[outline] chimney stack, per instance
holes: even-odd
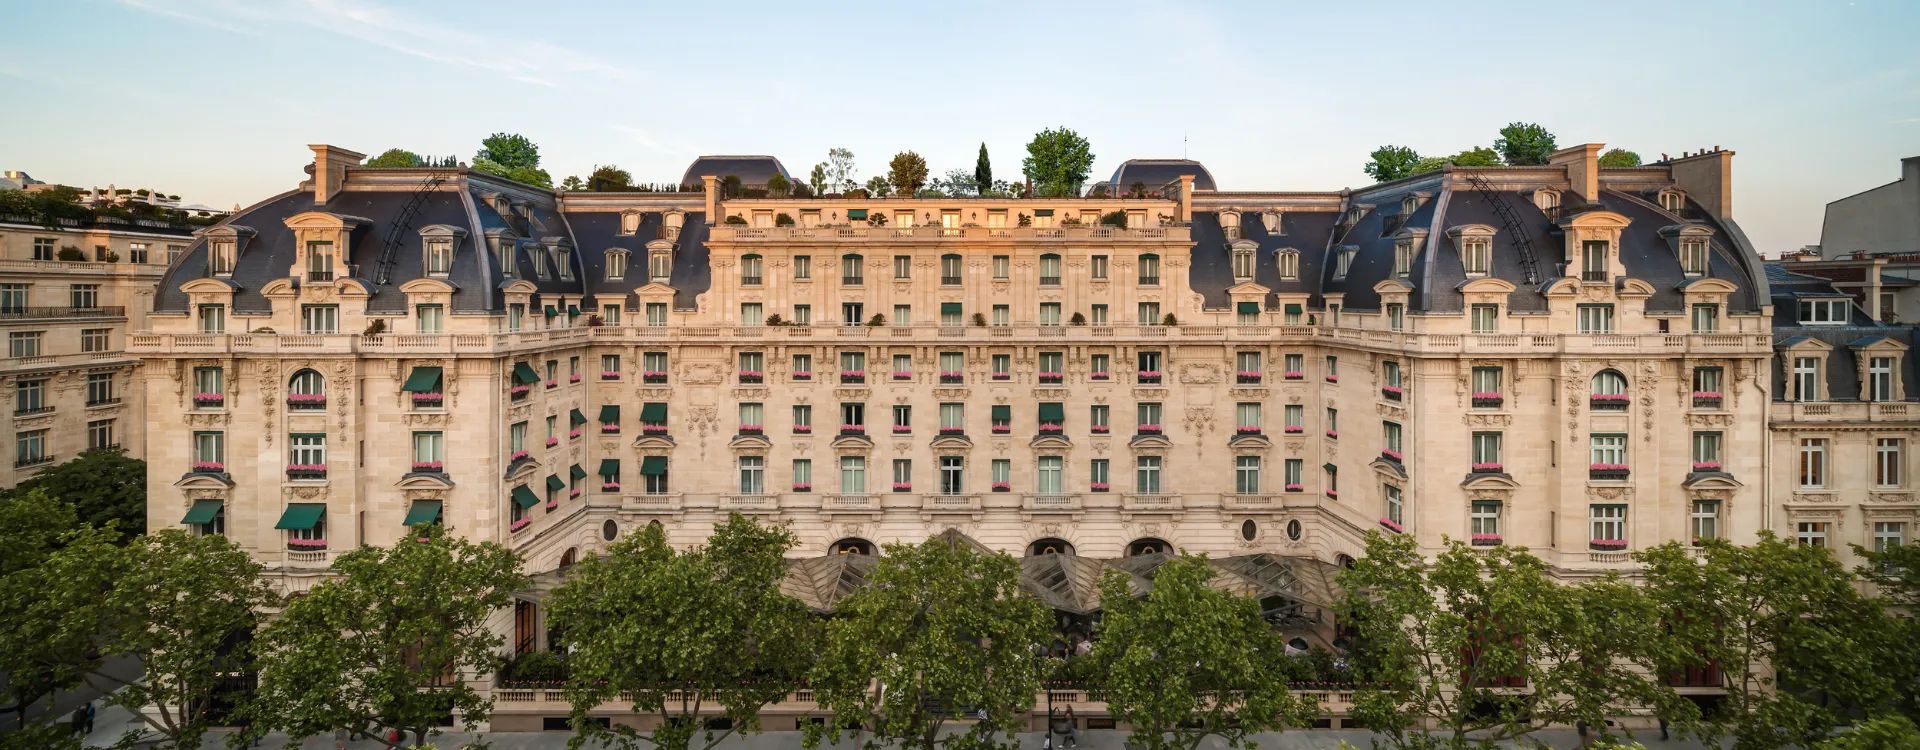
[[[314,197],[316,205],[327,203],[333,195],[340,191],[349,168],[360,166],[367,155],[326,144],[309,144],[315,156],[312,168]]]
[[[1564,167],[1573,192],[1581,196],[1584,201],[1591,202],[1597,201],[1599,196],[1599,176],[1598,157],[1605,144],[1590,143],[1571,147],[1554,152],[1549,159],[1549,165]]]
[[[1179,176],[1178,220],[1184,224],[1191,221],[1194,191],[1194,174],[1184,174]]]
[[[711,175],[702,175],[702,181],[705,203],[705,222],[709,227],[718,224],[716,213],[718,198],[718,177]]]
[[[1731,160],[1736,152],[1717,148],[1710,151],[1705,150],[1673,160],[1669,165],[1671,179],[1691,199],[1706,208],[1710,215],[1720,218],[1732,218]]]

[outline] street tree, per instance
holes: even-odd
[[[1046,608],[1019,588],[1019,562],[1008,555],[980,550],[958,535],[948,534],[917,545],[891,545],[868,577],[868,585],[845,598],[829,624],[812,673],[818,703],[828,715],[825,724],[808,726],[805,742],[810,749],[850,734],[872,733],[862,744],[868,750],[887,745],[976,750],[1016,747],[1017,716],[1031,708],[1043,677],[1053,667],[1035,653],[1035,645],[1047,641],[1050,622]],[[975,723],[942,738],[941,729],[961,710]]]
[[[333,576],[292,601],[256,640],[256,656],[263,680],[254,702],[256,726],[278,728],[297,740],[341,728],[396,749],[425,743],[450,712],[459,715],[470,729],[487,716],[493,704],[469,683],[475,678],[495,671],[504,639],[486,626],[490,616],[511,604],[511,594],[526,585],[517,554],[491,542],[477,544],[425,526],[426,542],[405,540],[390,547],[361,547],[340,555],[332,565]],[[413,735],[412,741],[389,742],[385,729]]]
[[[1636,152],[1619,148],[1615,148],[1607,151],[1598,158],[1598,165],[1602,167],[1613,167],[1617,168],[1636,167],[1642,165],[1642,158]]]
[[[1088,140],[1071,129],[1063,127],[1041,130],[1027,145],[1027,154],[1022,163],[1023,172],[1034,185],[1036,194],[1042,197],[1068,197],[1077,196],[1088,175],[1094,158]]]
[[[17,498],[37,490],[72,504],[82,524],[104,527],[110,526],[130,537],[146,531],[146,463],[115,448],[83,452],[73,459],[52,467],[4,492],[4,497]]]
[[[390,148],[367,162],[367,166],[371,167],[392,168],[404,168],[424,166],[426,161],[415,152],[399,148]]]
[[[1384,145],[1374,150],[1370,155],[1370,161],[1363,167],[1363,171],[1378,182],[1387,182],[1404,178],[1416,173],[1415,166],[1422,161],[1416,150],[1409,147],[1390,145]]]
[[[1134,597],[1129,574],[1110,569],[1100,583],[1103,617],[1092,655],[1094,673],[1103,675],[1108,705],[1115,718],[1132,727],[1129,746],[1146,750],[1193,750],[1208,736],[1218,736],[1231,748],[1252,748],[1254,734],[1308,725],[1315,712],[1312,700],[1290,694],[1287,683],[1297,664],[1287,657],[1280,636],[1262,617],[1259,601],[1208,586],[1214,570],[1203,556],[1181,556],[1154,569],[1152,590],[1144,597]]]
[[[924,158],[912,151],[904,151],[895,155],[889,164],[888,181],[896,193],[907,196],[917,193],[922,186],[926,184],[928,177],[928,168]]]
[[[987,148],[983,141],[979,148],[973,176],[975,194],[983,196],[990,194],[994,187],[991,164]]]
[[[1547,164],[1550,156],[1557,149],[1555,136],[1540,125],[1532,123],[1513,122],[1500,130],[1492,148],[1501,154],[1506,164],[1512,166],[1534,166]]]
[[[1658,718],[1685,727],[1699,720],[1698,707],[1681,696],[1664,679],[1691,655],[1687,647],[1664,625],[1660,607],[1646,590],[1611,573],[1601,578],[1562,586],[1552,600],[1546,630],[1552,635],[1541,642],[1541,678],[1535,690],[1545,708],[1534,709],[1539,715],[1592,728],[1599,742],[1624,742],[1607,720],[1638,710],[1651,710]]]
[[[43,723],[29,724],[26,707],[56,691],[78,687],[87,673],[97,670],[102,660],[95,646],[98,634],[107,628],[111,616],[103,601],[120,567],[119,533],[79,523],[74,507],[39,490],[0,499],[0,605],[8,614],[6,627],[0,627],[0,669],[18,730],[34,740],[48,736]]]
[[[780,593],[785,554],[794,539],[783,527],[763,526],[736,514],[715,530],[706,548],[674,553],[659,526],[651,526],[577,565],[553,597],[550,611],[554,628],[563,634],[568,670],[567,693],[579,742],[634,750],[645,747],[673,750],[713,747],[735,732],[756,730],[761,707],[783,699],[792,685],[804,676],[812,649],[812,621],[803,604]],[[623,695],[631,695],[633,712],[658,717],[657,728],[647,731],[624,725],[602,728],[588,720],[588,712]],[[703,722],[716,707],[731,721],[728,729],[702,730]]]
[[[1881,605],[1858,592],[1855,579],[1824,548],[1795,544],[1763,531],[1760,540],[1752,546],[1736,546],[1721,540],[1704,540],[1697,549],[1671,542],[1634,554],[1644,568],[1645,588],[1684,649],[1683,667],[1718,667],[1726,697],[1719,712],[1690,730],[1710,744],[1730,735],[1737,750],[1761,750],[1795,745],[1808,747],[1825,737],[1850,709],[1874,710],[1889,704],[1894,688],[1888,665],[1882,662],[1893,630]]]

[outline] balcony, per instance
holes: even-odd
[[[752,227],[736,225],[717,225],[710,229],[710,242],[792,243],[807,242],[835,245],[866,239],[905,240],[933,242],[946,242],[994,240],[1021,240],[1054,243],[1066,243],[1093,239],[1108,240],[1133,240],[1156,244],[1189,242],[1189,228],[1185,226],[1141,227],[1120,228],[1102,225],[1053,227],[917,226],[867,226],[863,225],[815,227]],[[1143,277],[1157,283],[1158,276]]]
[[[1022,511],[1028,513],[1070,513],[1079,512],[1084,509],[1080,497],[1075,494],[1053,493],[1022,494]]]
[[[117,318],[125,317],[125,306],[87,306],[81,307],[69,306],[35,307],[7,306],[0,308],[0,321],[15,320],[51,320]]]
[[[45,454],[41,455],[18,458],[14,464],[15,468],[24,468],[44,465],[49,464],[54,462],[54,456]]]

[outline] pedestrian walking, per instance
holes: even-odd
[[[96,715],[96,708],[93,702],[90,701],[85,704],[85,732],[88,736],[94,731],[94,727]]]
[[[70,733],[77,736],[82,735],[86,721],[84,708],[76,708],[70,718]]]

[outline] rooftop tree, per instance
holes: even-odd
[[[982,196],[989,195],[994,187],[991,164],[987,148],[983,141],[979,148],[973,175],[974,189],[976,194]]]
[[[808,185],[814,196],[825,196],[828,187],[827,166],[823,161],[813,166],[808,179]]]
[[[1501,154],[1507,165],[1516,166],[1534,166],[1547,164],[1550,156],[1557,149],[1555,136],[1540,125],[1533,123],[1514,122],[1501,129],[1492,147]]]
[[[829,182],[836,187],[853,184],[855,172],[854,153],[845,148],[836,147],[829,150],[829,158],[826,163]]]
[[[925,159],[913,151],[905,151],[895,155],[889,164],[888,181],[895,192],[905,196],[915,195],[928,181],[928,168]]]
[[[1416,151],[1409,147],[1390,145],[1385,145],[1374,150],[1370,155],[1370,161],[1363,167],[1363,171],[1378,182],[1387,182],[1404,178],[1415,173],[1415,165],[1422,160]]]
[[[1641,156],[1633,151],[1619,148],[1615,148],[1607,151],[1598,158],[1598,165],[1602,167],[1613,167],[1617,168],[1636,167],[1642,164]]]
[[[483,140],[480,150],[475,155],[472,166],[474,170],[541,187],[551,187],[551,179],[547,172],[539,167],[540,159],[538,146],[524,136],[507,133],[496,133]]]
[[[1041,130],[1027,145],[1028,155],[1022,161],[1023,172],[1034,185],[1036,194],[1042,197],[1070,197],[1078,194],[1088,175],[1094,158],[1088,140],[1071,129],[1063,127]]]
[[[632,183],[632,178],[629,172],[609,163],[608,165],[596,165],[585,181],[587,189],[594,192],[623,192],[631,189]]]
[[[415,152],[399,148],[390,148],[367,162],[368,167],[396,168],[403,168],[425,166],[425,160]]]

